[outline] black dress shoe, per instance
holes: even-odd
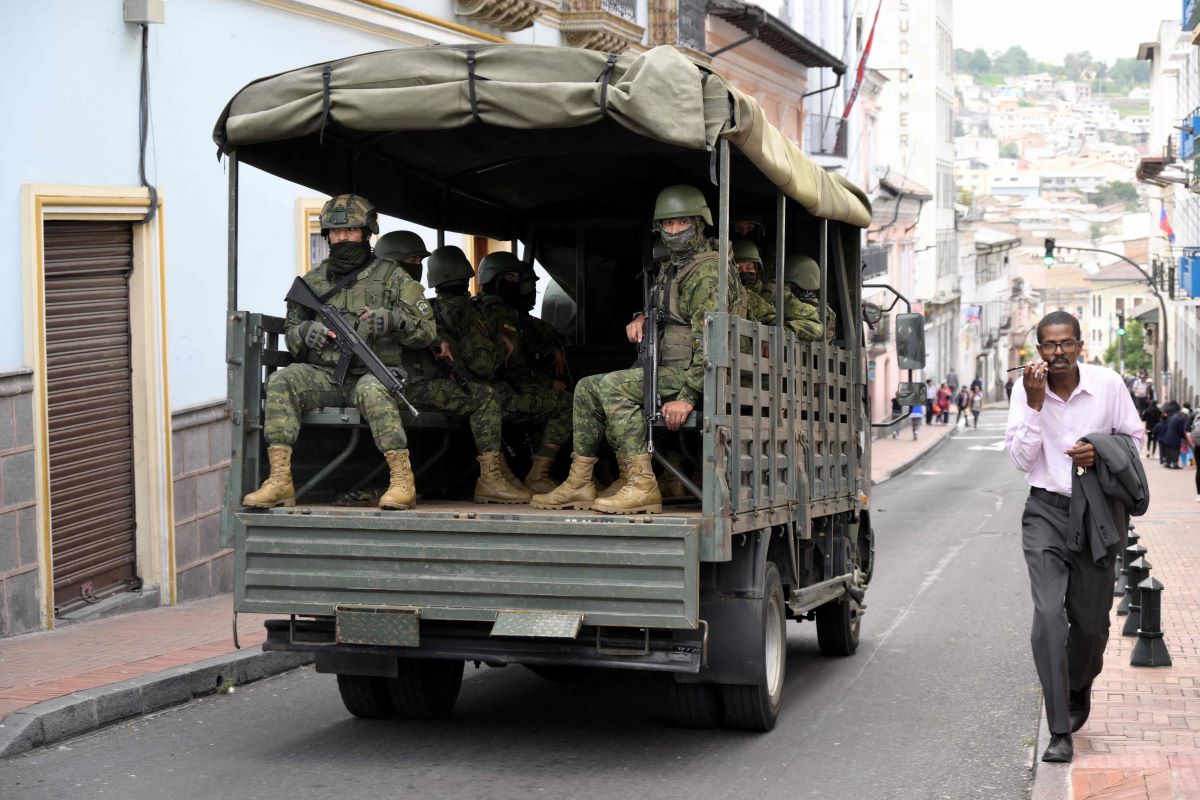
[[[1042,762],[1063,763],[1071,762],[1073,758],[1073,746],[1071,734],[1052,734],[1050,742],[1041,758]]]
[[[1069,695],[1069,718],[1072,733],[1079,731],[1084,725],[1090,716],[1091,704],[1091,684],[1080,690],[1070,690]]]

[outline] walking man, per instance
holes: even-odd
[[[1117,539],[1096,558],[1091,535],[1071,532],[1072,502],[1087,503],[1083,497],[1072,500],[1073,473],[1082,476],[1097,463],[1097,446],[1079,440],[1097,432],[1131,437],[1134,454],[1140,447],[1144,429],[1121,376],[1105,367],[1076,363],[1082,345],[1079,321],[1067,312],[1055,311],[1042,318],[1037,327],[1039,360],[1026,365],[1022,381],[1014,386],[1004,441],[1012,462],[1025,474],[1031,487],[1022,518],[1022,545],[1029,574],[1034,608],[1031,642],[1036,667],[1042,687],[1051,740],[1041,760],[1065,763],[1073,758],[1072,734],[1083,726],[1090,711],[1092,682],[1102,669],[1113,594],[1113,564],[1128,517],[1113,521]]]

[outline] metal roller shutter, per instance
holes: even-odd
[[[132,232],[130,223],[46,222],[44,230],[45,292],[50,484],[50,508],[55,606],[60,606],[107,591],[135,576],[135,536],[129,279],[132,271]]]

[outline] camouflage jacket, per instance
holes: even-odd
[[[352,324],[356,323],[362,307],[383,308],[393,312],[393,323],[403,323],[403,330],[389,332],[379,337],[368,334],[363,338],[384,363],[394,366],[402,363],[405,352],[415,348],[424,348],[434,341],[436,330],[430,305],[424,298],[422,286],[411,278],[398,262],[373,258],[373,263],[361,271],[353,282],[326,300],[341,311],[344,318]],[[285,327],[285,343],[290,353],[298,360],[331,368],[337,365],[342,353],[333,346],[313,351],[304,345],[305,323],[311,319],[313,313],[296,303],[288,303]],[[340,280],[328,274],[328,261],[324,261],[303,277],[317,295],[323,295]],[[360,374],[366,370],[357,360],[351,367],[351,373]]]
[[[502,364],[499,370],[499,376],[510,383],[519,384],[529,381],[533,376],[533,368],[523,336],[519,311],[510,307],[499,295],[479,295],[475,301],[488,327]],[[503,336],[513,344],[513,352],[505,357],[507,347],[499,340]]]
[[[742,287],[747,306],[748,318],[766,325],[774,325],[777,319],[777,314],[775,305],[764,297],[761,281],[755,281],[752,285]]]
[[[660,365],[682,367],[684,372],[679,398],[695,405],[703,394],[704,360],[704,317],[706,313],[718,311],[718,289],[720,258],[711,244],[681,262],[673,261],[659,272],[650,296],[657,299],[658,309],[668,309],[668,319],[662,331]],[[729,286],[727,311],[735,313],[743,301],[740,284],[734,276]],[[681,340],[686,336],[689,347],[681,349],[672,340]],[[670,298],[669,310],[663,302],[664,298]],[[727,261],[725,268],[729,270],[732,265]]]
[[[536,377],[552,380],[566,377],[556,375],[554,371],[555,351],[564,348],[565,343],[561,334],[547,322],[526,312],[522,312],[518,315],[525,353]]]
[[[825,309],[825,317],[824,328],[827,341],[832,341],[834,337],[836,328],[836,314],[827,303]],[[800,302],[812,309],[814,316],[819,319],[818,301],[809,302],[801,299]]]
[[[496,340],[479,310],[468,294],[449,296],[438,295],[432,302],[439,335],[450,343],[455,363],[475,378],[484,382],[494,380],[503,363],[504,349]]]
[[[794,296],[790,291],[784,294],[784,322],[786,327],[791,330],[801,339],[807,341],[819,341],[824,330],[815,309]],[[773,293],[764,291],[763,298],[774,308],[777,303]]]

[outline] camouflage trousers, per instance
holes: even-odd
[[[469,381],[469,393],[463,390],[450,378],[430,378],[407,386],[405,393],[410,402],[419,410],[461,415],[467,418],[478,452],[489,453],[501,451],[501,403],[490,385]]]
[[[536,451],[536,455],[551,457],[572,433],[572,393],[557,391],[550,386],[536,383],[527,383],[514,388],[502,381],[492,385],[500,402],[504,421],[520,425],[546,424],[541,439]]]
[[[300,432],[300,418],[303,413],[321,407],[357,407],[370,428],[376,445],[381,452],[407,449],[407,440],[396,401],[373,375],[365,374],[356,379],[351,375],[341,387],[334,383],[332,369],[305,363],[293,363],[272,373],[267,379],[264,433],[267,444],[293,446]]]
[[[647,453],[647,425],[643,409],[643,368],[637,367],[604,374],[589,376],[579,381],[574,393],[574,453],[592,458],[596,454],[604,437],[619,455],[627,457]],[[658,393],[664,403],[676,397],[682,389],[684,370],[670,367],[660,367],[658,374]]]

